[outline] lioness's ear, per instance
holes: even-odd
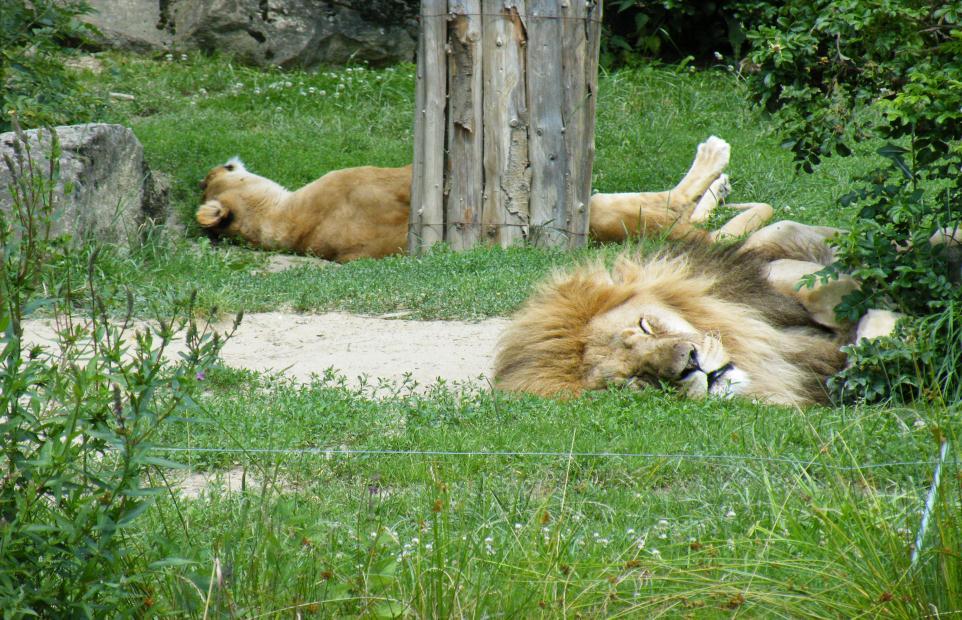
[[[202,227],[207,228],[215,227],[224,221],[229,216],[229,209],[218,200],[214,199],[206,202],[199,207],[195,216],[197,221]]]

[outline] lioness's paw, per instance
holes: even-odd
[[[217,225],[226,218],[228,211],[218,200],[211,200],[199,206],[195,216],[197,221],[202,227],[209,228]]]
[[[720,201],[725,199],[730,194],[732,189],[728,174],[721,174],[711,185],[708,191]]]
[[[697,151],[696,162],[706,166],[712,175],[719,175],[728,165],[730,158],[730,145],[722,139],[716,136],[710,136],[707,140],[699,145]]]

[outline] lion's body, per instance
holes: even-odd
[[[334,171],[292,193],[270,180],[247,171],[238,160],[211,169],[205,180],[203,202],[195,214],[199,224],[213,234],[242,238],[259,247],[306,253],[341,262],[363,257],[375,258],[404,252],[407,245],[407,228],[410,206],[411,165],[401,168],[358,167]],[[664,192],[594,194],[589,204],[589,234],[598,241],[621,241],[634,236],[653,236],[710,241],[751,231],[771,217],[771,207],[763,204],[731,205],[743,211],[719,230],[711,233],[692,224],[705,221],[728,190],[727,177],[722,173],[729,160],[729,145],[713,136],[699,146],[692,167],[674,189]]]
[[[654,256],[624,255],[611,270],[598,263],[555,276],[543,285],[517,316],[503,336],[495,366],[495,383],[502,389],[546,395],[572,395],[613,384],[658,385],[662,383],[674,384],[693,397],[710,393],[746,395],[767,402],[799,405],[826,401],[825,380],[843,367],[846,358],[839,350],[841,335],[816,323],[799,301],[776,290],[769,281],[768,259],[738,245],[684,244],[674,244]]]

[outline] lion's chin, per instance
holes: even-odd
[[[707,373],[699,369],[688,374],[679,384],[680,391],[687,397],[698,399],[711,395],[716,397],[729,398],[745,392],[749,386],[748,374],[736,367],[730,366],[720,372]]]

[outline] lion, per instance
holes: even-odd
[[[406,247],[412,167],[393,168],[361,167],[332,171],[293,193],[272,180],[249,172],[240,160],[236,158],[212,169],[201,183],[203,197],[195,215],[197,223],[212,236],[240,238],[260,248],[311,254],[338,262],[403,253]],[[771,218],[773,208],[763,203],[734,204],[741,212],[717,230],[711,232],[695,226],[706,221],[731,188],[724,170],[729,163],[730,145],[714,136],[699,145],[691,169],[671,191],[655,192],[594,194],[589,205],[589,235],[597,241],[622,241],[630,237],[647,235],[715,241],[751,232]]]
[[[876,310],[855,326],[837,322],[833,309],[857,284],[849,277],[796,289],[800,278],[818,271],[835,260],[829,241],[840,230],[785,221],[769,225],[740,242],[725,244],[671,243],[654,254],[625,253],[609,268],[599,261],[551,276],[515,316],[500,340],[494,368],[495,386],[507,391],[569,397],[614,385],[641,387],[671,386],[686,397],[743,395],[767,403],[800,406],[829,403],[826,380],[845,366],[846,357],[839,346],[866,337],[882,335],[893,327],[897,314]]]

